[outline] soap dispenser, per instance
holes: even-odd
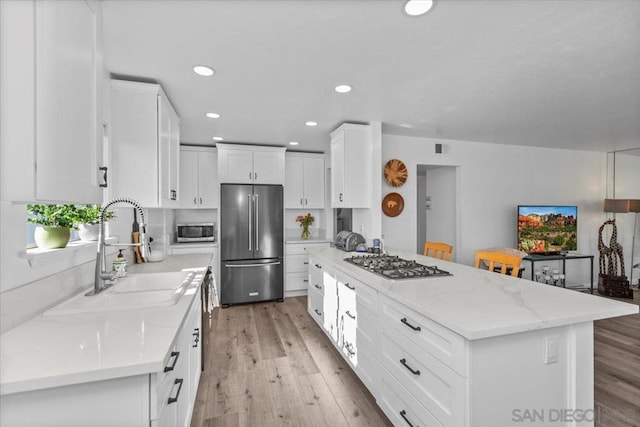
[[[120,249],[118,254],[115,259],[112,266],[113,270],[116,271],[116,278],[125,277],[127,273],[127,260],[124,258],[122,249]]]

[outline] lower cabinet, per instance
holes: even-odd
[[[379,405],[394,425],[418,426],[464,426],[466,397],[468,382],[466,375],[466,350],[464,338],[456,334],[382,294],[359,280],[311,257],[308,268],[308,311],[311,316],[325,332],[356,374],[373,395]]]
[[[173,348],[169,353],[163,372],[155,374],[157,403],[156,420],[154,420],[153,406],[151,406],[151,425],[164,426],[172,426],[189,427],[200,377],[201,367],[200,347],[201,335],[201,321],[199,301],[195,300],[187,316],[186,320]],[[152,374],[151,383],[151,389],[154,389],[153,384],[154,380]]]
[[[324,243],[303,241],[303,242],[286,243],[285,248],[285,297],[290,297],[303,295],[307,294],[308,282],[308,275],[309,257],[305,249],[316,249],[325,247],[329,247],[329,243]]]
[[[200,353],[200,300],[195,297],[183,324],[165,358],[164,369],[159,372],[11,394],[2,396],[2,410],[0,414],[0,425],[4,426],[97,427],[129,426],[150,427],[189,427],[199,381],[201,364]]]

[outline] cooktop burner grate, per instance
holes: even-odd
[[[386,278],[393,279],[399,279],[422,278],[449,276],[452,274],[433,266],[427,266],[419,263],[414,260],[407,260],[391,255],[362,255],[344,259],[348,262],[366,270]]]

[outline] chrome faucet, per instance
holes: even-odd
[[[113,199],[105,204],[100,213],[99,222],[100,227],[95,269],[95,276],[94,289],[84,295],[89,296],[96,295],[114,284],[106,282],[113,282],[116,278],[117,271],[105,271],[106,261],[106,246],[130,247],[137,246],[141,247],[141,253],[143,260],[147,257],[150,249],[146,234],[146,225],[144,212],[138,202],[129,198],[122,197]],[[122,243],[107,244],[105,241],[105,235],[104,216],[107,209],[117,203],[126,203],[135,207],[141,220],[140,229],[140,239],[139,243],[126,244]]]

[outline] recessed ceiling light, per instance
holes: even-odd
[[[211,68],[206,66],[200,65],[198,65],[193,67],[193,71],[197,74],[203,76],[211,76],[216,72]]]
[[[220,114],[211,112],[210,113],[206,113],[206,116],[210,118],[220,118]]]
[[[290,143],[289,141],[289,145],[290,145],[294,146],[299,144],[299,143],[295,141],[291,141]]]
[[[339,93],[347,93],[351,91],[352,89],[352,87],[348,85],[339,85],[335,87],[335,91]]]
[[[422,15],[426,13],[433,7],[434,1],[432,0],[408,0],[405,4],[404,9],[405,13],[411,16],[418,16]]]
[[[318,123],[313,121],[308,121],[304,124],[307,126],[314,127],[312,126],[317,126]]]
[[[218,141],[222,141],[225,139],[222,137],[216,136],[212,138],[214,139],[212,140]]]

